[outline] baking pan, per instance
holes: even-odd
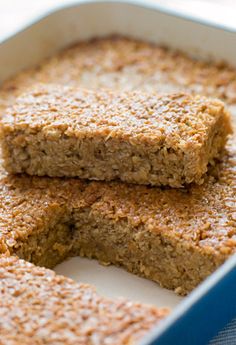
[[[213,26],[206,22],[200,22],[162,6],[157,5],[154,1],[133,1],[78,1],[66,7],[55,9],[41,15],[25,28],[0,44],[0,82],[23,69],[37,64],[44,58],[77,41],[116,33],[162,44],[185,51],[193,56],[205,59],[212,58],[219,60],[223,59],[236,66],[236,33],[232,30],[217,26]],[[55,267],[56,271],[77,280],[95,284],[101,293],[112,297],[121,295],[136,300],[160,306],[164,305],[173,308],[172,314],[143,341],[143,345],[158,344],[176,345],[181,344],[206,344],[222,327],[236,316],[236,256],[233,256],[186,298],[182,298],[150,281],[132,275],[119,268],[111,267],[103,267],[94,261],[82,258],[73,258]]]

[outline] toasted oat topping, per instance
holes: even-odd
[[[217,257],[226,258],[236,251],[236,202],[235,198],[236,186],[235,172],[236,168],[236,139],[235,134],[227,147],[223,159],[211,171],[207,180],[203,185],[188,188],[180,191],[175,190],[137,186],[128,186],[121,183],[106,184],[97,182],[80,184],[76,179],[64,180],[59,184],[56,179],[20,177],[7,176],[0,181],[0,201],[1,205],[0,216],[0,251],[15,251],[17,244],[27,240],[28,236],[36,229],[43,229],[53,215],[57,216],[60,212],[64,212],[73,221],[73,209],[80,207],[88,207],[116,222],[127,220],[132,224],[134,233],[141,224],[143,231],[159,232],[177,241],[180,249],[183,242],[192,250],[200,250],[203,254],[212,253]],[[226,64],[198,61],[178,52],[140,41],[121,38],[107,38],[78,44],[51,58],[37,68],[23,72],[4,84],[0,93],[0,105],[2,110],[9,105],[22,91],[36,83],[57,83],[94,89],[107,88],[124,91],[137,89],[139,90],[159,93],[185,91],[219,97],[231,105],[235,114],[236,88],[236,70]],[[6,175],[2,168],[1,174]]]
[[[1,93],[1,109],[10,103],[16,95],[22,93],[23,90],[36,82],[57,83],[94,89],[109,88],[123,91],[136,89],[149,92],[155,91],[159,94],[169,92],[186,91],[213,97],[218,97],[229,103],[234,103],[236,99],[236,69],[222,62],[205,61],[197,60],[179,51],[138,40],[121,37],[107,37],[109,38],[97,39],[78,43],[45,61],[39,66],[21,73],[4,84]]]
[[[136,89],[160,93],[171,91],[177,92],[181,90],[193,91],[220,97],[231,103],[235,102],[236,88],[235,90],[236,70],[225,64],[210,63],[195,60],[180,52],[173,51],[165,48],[131,39],[119,38],[107,38],[79,43],[72,47],[42,63],[38,68],[29,70],[20,74],[4,84],[1,91],[1,100],[2,108],[26,88],[35,83],[59,83],[79,87],[88,87],[94,89],[104,87],[122,91]],[[116,219],[125,217],[135,224],[144,224],[146,228],[152,231],[162,231],[181,240],[185,239],[194,246],[220,254],[220,250],[228,255],[235,252],[236,221],[235,188],[236,139],[234,135],[227,147],[225,155],[221,162],[212,170],[208,179],[202,186],[192,187],[181,191],[137,186],[128,187],[123,184],[112,183],[108,185],[101,183],[94,183],[85,188],[84,196],[85,200],[96,200],[96,195],[105,195],[96,205],[105,214]],[[38,204],[41,210],[42,193],[46,197],[42,207],[50,207],[52,198],[55,206],[58,195],[62,195],[69,208],[71,198],[66,196],[72,189],[74,197],[72,204],[76,204],[77,180],[64,180],[62,188],[50,187],[55,183],[50,179],[9,177],[1,181],[2,228],[1,233],[2,243],[6,244],[6,238],[17,241],[27,235],[27,230],[22,233],[17,231],[13,219],[19,205],[30,204]],[[37,185],[47,184],[47,193],[43,192]],[[23,216],[18,218],[18,224],[25,222]],[[77,203],[84,204],[79,195]],[[22,195],[22,189],[21,184],[26,195]],[[26,229],[31,228],[29,223]],[[34,198],[34,202],[28,201]]]
[[[135,186],[131,185],[124,187],[120,184],[116,184],[102,185],[97,182],[91,183],[86,191],[87,195],[97,195],[98,199],[92,206],[98,213],[110,218],[115,222],[118,220],[127,219],[133,226],[134,230],[140,226],[144,226],[145,231],[161,233],[165,236],[187,244],[206,253],[215,253],[216,257],[222,255],[226,257],[236,252],[236,180],[235,176],[236,168],[236,149],[235,140],[228,148],[224,157],[217,167],[214,168],[207,180],[202,186],[193,186],[189,188],[181,190],[171,189],[149,188],[144,186]],[[102,192],[103,197],[100,196]]]
[[[7,248],[12,251],[18,242],[25,241],[33,231],[42,231],[49,224],[52,217],[56,217],[64,211],[73,225],[73,209],[91,207],[114,221],[125,219],[133,225],[133,231],[141,225],[144,226],[145,231],[161,232],[178,241],[182,241],[205,252],[211,252],[218,256],[222,255],[226,257],[236,251],[236,206],[235,199],[236,181],[235,177],[236,155],[235,135],[229,144],[222,160],[211,172],[205,183],[200,186],[193,186],[183,190],[152,188],[141,186],[127,185],[122,183],[82,182],[76,179],[58,179],[12,176],[8,176],[0,181],[0,249],[3,253]]]
[[[212,127],[220,117],[225,117],[225,121],[229,123],[229,116],[224,109],[224,105],[220,100],[208,99],[202,96],[193,96],[181,93],[177,94],[171,94],[159,97],[154,93],[149,94],[136,91],[115,93],[109,90],[99,91],[92,91],[57,85],[39,85],[18,98],[13,106],[7,110],[3,120],[5,131],[14,131],[21,130],[26,133],[32,134],[41,131],[44,137],[54,140],[63,135],[69,137],[75,136],[79,138],[101,135],[107,137],[117,137],[125,140],[129,139],[133,145],[143,142],[147,144],[154,144],[153,150],[156,151],[156,145],[165,145],[173,149],[199,146],[207,140]]]
[[[0,342],[11,345],[16,344],[39,344],[87,344],[106,345],[134,344],[163,319],[168,313],[168,309],[159,309],[128,301],[124,299],[110,300],[98,295],[92,286],[84,284],[78,284],[67,278],[57,275],[52,271],[41,268],[14,257],[1,257],[0,262],[0,330],[1,338]]]

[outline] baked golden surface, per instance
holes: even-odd
[[[2,252],[14,253],[37,264],[52,267],[69,255],[84,255],[97,258],[102,262],[120,265],[137,274],[143,275],[183,294],[188,292],[226,260],[236,249],[235,169],[236,153],[234,136],[228,145],[223,156],[215,167],[211,168],[205,182],[200,186],[193,186],[179,190],[175,190],[128,185],[120,183],[82,182],[76,179],[58,179],[6,176],[1,179],[1,217],[0,240]],[[79,44],[46,61],[36,69],[24,72],[3,85],[1,92],[1,110],[12,103],[16,96],[36,82],[69,84],[74,86],[96,88],[104,87],[122,91],[137,89],[155,92],[178,91],[186,90],[221,98],[233,107],[235,100],[235,69],[223,64],[200,62],[192,59],[181,53],[175,52],[146,43],[122,38],[108,38]]]
[[[0,262],[0,332],[1,336],[0,343],[9,345],[22,344],[28,345],[33,343],[38,345],[45,344],[57,344],[70,345],[74,344],[119,345],[123,344],[128,345],[136,344],[143,336],[160,322],[168,313],[168,309],[159,309],[141,304],[128,301],[124,299],[110,300],[97,295],[95,288],[89,285],[76,283],[67,278],[57,275],[52,271],[41,268],[14,257],[1,257]]]
[[[136,89],[144,91],[162,93],[184,91],[220,98],[233,105],[236,101],[236,69],[222,62],[196,60],[181,52],[142,41],[120,37],[107,37],[109,38],[97,39],[78,43],[45,61],[39,66],[21,73],[4,84],[1,93],[2,107],[23,90],[36,82],[49,83],[60,83],[64,85],[78,86],[93,89],[109,88],[122,91]]]
[[[0,244],[1,252],[9,252],[36,264],[48,267],[52,267],[70,255],[83,255],[97,258],[102,262],[120,265],[135,273],[157,281],[162,285],[183,294],[189,291],[214,270],[230,255],[234,253],[236,248],[235,190],[235,146],[231,141],[223,160],[214,169],[208,179],[203,185],[181,190],[152,188],[143,186],[126,185],[122,183],[82,182],[76,179],[41,178],[22,176],[11,176],[3,177],[0,183],[1,192],[0,197],[1,213]]]
[[[193,96],[182,93],[159,96],[155,93],[133,92],[116,92],[108,90],[94,91],[57,85],[47,85],[43,84],[36,87],[22,95],[3,115],[1,136],[6,169],[12,173],[20,173],[25,172],[31,175],[37,175],[77,177],[99,180],[108,180],[120,179],[125,182],[156,185],[169,185],[173,187],[180,187],[187,183],[195,182],[199,184],[203,182],[203,176],[212,160],[219,156],[225,144],[227,136],[231,132],[230,117],[221,101],[214,99],[208,99],[202,96]]]

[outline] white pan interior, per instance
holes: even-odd
[[[153,10],[155,4],[148,6],[148,1],[143,2],[147,7],[115,2],[109,4],[105,2],[85,4],[60,10],[42,19],[0,45],[0,82],[24,68],[35,65],[47,56],[52,55],[58,50],[76,41],[97,36],[102,36],[116,33],[140,38],[146,40],[166,44],[172,47],[184,50],[196,56],[200,56],[204,58],[213,57],[219,60],[227,60],[233,64],[236,60],[236,34],[231,32],[211,27],[195,22]],[[56,267],[55,271],[76,280],[95,285],[101,294],[111,297],[123,296],[135,300],[160,306],[174,307],[181,301],[180,297],[150,281],[135,276],[113,266],[105,267],[92,260],[77,257],[68,260]]]

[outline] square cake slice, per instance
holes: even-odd
[[[235,195],[236,137],[235,135],[220,161],[213,169],[203,185],[192,185],[188,188],[170,189],[125,184],[120,182],[90,182],[78,179],[71,179],[9,175],[0,179],[0,253],[13,254],[34,264],[51,268],[69,256],[78,255],[97,259],[102,263],[120,266],[135,274],[140,275],[157,282],[162,286],[171,289],[183,295],[189,292],[208,276],[230,256],[236,252],[236,228]]]
[[[76,344],[119,345],[136,344],[169,313],[167,309],[148,306],[123,299],[112,300],[99,296],[92,286],[84,284],[80,284],[62,276],[56,275],[53,271],[38,267],[15,257],[1,256],[0,263],[0,343],[15,345],[22,344],[27,345],[36,344],[40,345],[59,344],[72,345]]]
[[[109,180],[119,179],[126,182],[140,184],[147,184],[155,186],[166,185],[173,187],[179,187],[193,182],[201,184],[209,165],[220,153],[226,142],[227,136],[231,132],[230,117],[221,101],[187,94],[172,94],[158,97],[156,93],[146,94],[138,91],[133,92],[91,91],[58,85],[41,85],[35,87],[18,98],[13,106],[7,109],[3,116],[1,131],[1,136],[5,166],[9,173],[26,173],[40,176],[77,177],[96,180]]]

